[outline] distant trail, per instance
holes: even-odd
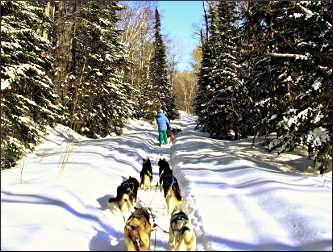
[[[191,220],[197,236],[197,250],[211,250],[209,243],[206,237],[202,221],[202,218],[196,206],[196,201],[194,197],[190,192],[188,185],[189,183],[182,172],[178,169],[173,159],[173,152],[176,146],[176,142],[172,145],[164,145],[161,147],[157,145],[157,138],[155,143],[148,141],[143,141],[144,145],[143,149],[145,153],[143,155],[150,158],[153,170],[153,186],[157,184],[159,178],[158,167],[157,163],[162,156],[169,162],[180,185],[180,187],[184,201],[184,209]],[[169,231],[169,217],[167,214],[167,207],[163,193],[154,187],[149,191],[144,191],[140,189],[138,192],[138,207],[150,207],[153,213],[156,217],[156,223],[163,229]],[[156,232],[157,242],[156,250],[167,250],[168,234],[163,233],[159,228]],[[178,128],[178,124],[184,126],[188,124],[180,120],[176,120],[171,123]],[[151,250],[154,250],[155,236],[155,230],[151,236]]]

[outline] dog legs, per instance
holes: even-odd
[[[184,231],[183,235],[180,240],[177,247],[176,248],[177,251],[186,251],[184,250],[191,251],[195,251],[196,247],[196,237],[192,229]]]
[[[149,175],[145,174],[143,180],[143,189],[146,190],[150,191],[151,189],[151,181]]]
[[[133,201],[134,199],[131,200],[129,196],[126,194],[125,193],[119,203],[119,207],[124,219],[125,222],[131,214],[135,210],[134,207]]]
[[[178,200],[175,195],[174,190],[170,189],[169,190],[166,196],[166,201],[168,210],[168,214],[170,217],[172,213],[175,208],[176,207],[181,204],[182,204],[182,200]]]
[[[136,251],[136,247],[134,243],[129,239],[128,238],[126,239],[125,237],[124,241],[125,245],[127,251]]]
[[[175,236],[171,227],[170,225],[169,232],[169,237],[168,246],[168,250],[173,251],[175,248]]]

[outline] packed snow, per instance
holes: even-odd
[[[124,250],[123,237],[124,222],[119,211],[111,211],[105,207],[109,196],[115,196],[117,186],[130,176],[139,177],[143,158],[150,158],[153,166],[154,186],[158,180],[158,168],[157,163],[160,157],[165,157],[170,163],[179,182],[185,203],[184,207],[194,227],[197,238],[197,250],[332,250],[332,172],[322,176],[309,172],[310,163],[302,152],[280,154],[268,153],[257,142],[253,147],[251,139],[228,141],[212,139],[194,129],[196,118],[181,112],[181,119],[170,122],[172,126],[182,129],[173,145],[158,146],[156,126],[144,121],[130,120],[126,127],[122,136],[111,136],[101,139],[89,139],[81,136],[61,125],[49,130],[42,144],[32,153],[23,158],[16,168],[1,172],[1,250]],[[137,206],[150,206],[156,217],[156,222],[162,229],[167,230],[169,221],[163,193],[154,189],[149,192],[139,190]],[[158,228],[151,236],[151,250],[167,250],[168,235]]]

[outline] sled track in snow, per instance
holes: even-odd
[[[176,164],[172,158],[172,150],[170,153],[170,165],[172,166],[174,175],[177,179],[179,183],[183,199],[184,197],[184,209],[188,215],[191,221],[193,227],[195,231],[197,238],[197,250],[212,250],[206,237],[206,236],[203,224],[203,220],[196,206],[196,201],[194,195],[190,194],[189,181],[185,177],[182,171],[178,168]],[[199,248],[201,244],[202,248]]]
[[[173,172],[179,183],[184,202],[183,206],[186,213],[188,214],[197,237],[197,250],[212,250],[206,237],[202,218],[196,206],[196,201],[194,195],[191,194],[188,186],[189,182],[184,176],[180,169],[178,169],[176,163],[173,159],[173,153],[174,145],[169,148],[154,146],[149,142],[144,141],[145,146],[144,151],[147,157],[149,157],[152,163],[153,173],[153,188],[149,191],[144,191],[140,189],[138,192],[138,206],[149,207],[151,208],[152,212],[156,217],[156,223],[163,229],[167,231],[169,230],[169,217],[167,213],[167,208],[163,192],[161,192],[157,189],[155,187],[159,179],[158,170],[158,162],[160,157],[164,157],[169,163],[173,171]],[[156,250],[167,250],[167,246],[168,234],[162,233],[164,232],[158,228],[156,232],[157,242]],[[155,231],[153,231],[151,239],[151,249],[154,249],[155,237]]]

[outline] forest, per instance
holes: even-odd
[[[137,2],[108,0],[44,0],[12,1],[6,0],[1,3],[1,169],[13,167],[22,156],[31,151],[42,140],[48,126],[52,127],[60,123],[89,138],[102,138],[109,135],[121,135],[124,126],[129,118],[154,120],[156,111],[163,107],[170,119],[176,119],[179,109],[198,116],[197,128],[216,139],[239,139],[265,136],[265,145],[268,151],[287,152],[299,147],[307,150],[309,158],[318,163],[319,169],[331,169],[328,162],[331,154],[332,124],[332,1],[205,1],[202,5],[202,25],[197,31],[199,43],[193,54],[193,71],[177,72],[175,66],[177,62],[175,53],[166,34],[162,34],[160,15],[154,1]]]

